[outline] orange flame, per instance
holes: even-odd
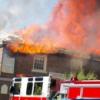
[[[82,51],[84,52],[100,54],[100,46],[99,48],[100,40],[100,36],[98,30],[100,27],[100,14],[99,12],[97,16],[96,9],[96,1],[98,0],[60,0],[59,2],[54,9],[54,11],[52,15],[52,20],[50,20],[48,24],[44,25],[46,26],[46,29],[38,26],[32,25],[32,26],[20,31],[19,33],[22,37],[24,41],[24,43],[23,44],[17,43],[9,44],[8,46],[13,52],[30,53],[50,53],[55,52],[57,48],[62,47],[66,49],[73,50]],[[48,32],[46,33],[47,37],[43,36],[41,36],[41,30],[43,31],[47,30],[51,30],[55,31],[59,35],[63,36],[64,39],[60,38],[62,39],[57,40],[56,36],[54,40],[51,38],[49,38],[50,31],[48,34]],[[37,37],[39,38],[35,38],[39,32],[40,36]],[[41,40],[42,37],[42,42]],[[55,42],[56,41],[58,42]],[[63,41],[65,42],[62,42]]]
[[[57,49],[51,46],[49,45],[51,44],[46,45],[38,44],[34,43],[36,44],[31,44],[23,43],[25,44],[19,43],[11,43],[7,45],[7,49],[8,48],[14,53],[18,53],[27,54],[25,53],[30,54],[41,53],[45,54],[43,53],[54,53],[55,52],[56,54],[57,50]]]
[[[28,54],[43,53],[48,53],[46,54],[51,53],[57,52],[58,47],[59,49],[59,44],[56,43],[58,42],[54,43],[55,42],[51,39],[53,38],[51,38],[47,35],[44,37],[42,37],[41,33],[46,31],[46,35],[47,33],[48,35],[47,31],[48,32],[46,27],[41,28],[37,26],[33,25],[32,26],[18,32],[17,32],[23,39],[23,41],[17,42],[19,41],[15,42],[11,42],[7,44],[7,48],[8,48],[14,53],[19,53]]]
[[[32,36],[34,35],[39,31],[40,31],[41,28],[39,26],[35,25],[32,25],[22,30],[20,30],[16,33],[19,35],[23,38],[23,41],[27,41],[27,44],[29,42],[30,43],[31,42],[32,44]]]

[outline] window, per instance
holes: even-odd
[[[43,82],[38,82],[34,84],[34,88],[33,95],[42,95],[42,88]]]
[[[47,56],[45,55],[36,55],[34,56],[33,67],[33,71],[46,71]]]
[[[27,89],[26,93],[27,95],[31,95],[32,93],[32,91],[33,83],[31,82],[27,84]]]
[[[43,81],[43,77],[37,77],[39,78],[35,78],[35,81]]]
[[[22,83],[15,83],[14,86],[14,94],[19,95],[20,94],[21,84]]]
[[[22,78],[16,78],[15,81],[18,82],[19,81],[20,83],[21,79]]]
[[[8,92],[8,86],[5,84],[1,86],[1,94],[7,94]]]
[[[33,78],[28,78],[28,81],[33,81]]]
[[[8,50],[4,49],[3,51],[2,62],[2,72],[6,73],[10,73],[13,74],[14,72],[15,58],[16,57],[12,56]]]

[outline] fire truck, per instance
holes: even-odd
[[[64,80],[58,79],[54,79],[50,76],[40,76],[36,77],[17,77],[13,78],[11,87],[10,88],[10,100],[63,100],[64,97],[67,100],[71,100],[82,99],[80,100],[87,99],[85,100],[90,99],[100,99],[100,81],[98,80],[92,80],[76,81]]]
[[[52,99],[57,93],[60,89],[60,85],[63,80],[59,79],[52,78],[51,76],[38,76],[36,77],[16,77],[12,79],[12,84],[10,88],[10,100],[52,100]]]
[[[60,93],[61,95],[62,93],[65,94],[67,99],[70,100],[77,100],[78,99],[85,100],[89,99],[89,100],[93,99],[91,100],[98,100],[96,99],[100,100],[100,80],[85,80],[81,81],[75,81],[63,83],[61,84]]]

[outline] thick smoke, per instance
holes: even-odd
[[[30,31],[31,29],[27,30],[29,31],[24,33],[26,34],[22,34],[22,32],[20,32],[25,40],[26,42],[26,40],[32,43],[33,44],[41,44],[47,46],[47,45],[51,45],[59,48],[64,48],[69,50],[73,50],[81,52],[92,53],[100,54],[100,46],[99,48],[100,40],[100,31],[99,33],[100,23],[99,19],[100,17],[99,8],[99,4],[100,4],[99,0],[60,0],[57,5],[56,5],[52,14],[52,16],[46,25],[45,26],[47,27],[40,28],[39,26],[39,31]],[[41,10],[36,7],[36,4],[34,4],[34,0],[29,0],[29,2],[22,0],[21,1],[15,0],[16,1],[11,0],[11,4],[8,4],[10,5],[12,4],[14,6],[9,6],[9,12],[14,16],[20,15],[22,17],[17,19],[21,19],[21,21],[22,23],[24,18],[25,19],[29,18],[28,15],[26,17],[26,12],[30,11],[29,12],[29,14],[32,14],[34,11],[42,15],[44,14],[39,11]],[[37,9],[33,9],[32,8],[31,12],[28,6],[32,6],[30,7],[33,8],[33,3],[36,8]],[[42,4],[40,6],[43,11],[44,9],[44,8]],[[39,4],[39,0],[37,0],[36,3]],[[39,17],[37,15],[37,13],[35,17]],[[14,18],[16,17],[13,17],[14,21],[15,20]],[[13,11],[15,10],[16,12]],[[16,5],[17,3],[17,7]],[[18,23],[17,21],[16,23]],[[20,20],[19,21],[20,23]]]
[[[0,30],[4,29],[6,25],[8,20],[8,16],[5,16],[5,15],[1,13],[0,18],[1,19],[0,22]]]
[[[64,48],[71,49],[69,50],[74,50],[83,52],[84,51],[88,53],[93,53],[100,54],[100,46],[99,48],[100,40],[100,34],[99,30],[100,26],[100,19],[99,21],[100,16],[99,9],[100,1],[98,0],[60,0],[60,1],[56,7],[53,13],[52,22],[51,20],[50,25],[51,29],[55,29],[58,33],[63,34],[66,38],[66,42],[65,40],[66,46],[64,43]]]

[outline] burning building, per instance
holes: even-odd
[[[25,49],[24,47],[24,51],[20,52],[19,51],[17,52],[12,52],[12,50],[7,46],[6,45],[3,51],[4,51],[2,63],[3,66],[2,69],[5,73],[6,68],[9,72],[15,73],[15,75],[19,75],[21,74],[26,76],[39,75],[48,75],[50,71],[51,72],[60,73],[64,74],[65,72],[65,68],[67,73],[68,72],[70,71],[70,61],[69,61],[71,57],[69,54],[65,54],[59,50],[53,51],[47,52],[42,49],[44,51],[37,50],[36,53],[27,53],[28,48],[26,51],[26,52],[25,54]],[[12,66],[11,69],[7,66]],[[36,48],[34,47],[34,50],[38,48]],[[23,45],[25,44],[20,44]],[[33,52],[34,52],[34,51],[30,51]],[[6,58],[9,57],[11,58]],[[31,48],[33,48],[32,46]],[[5,62],[6,61],[8,62]]]
[[[48,72],[54,73],[63,74],[71,72],[75,72],[81,69],[82,67],[86,72],[93,71],[98,77],[99,80],[100,78],[100,46],[99,48],[100,40],[99,30],[100,24],[100,15],[98,3],[100,5],[99,0],[86,0],[88,1],[82,0],[60,0],[60,1],[55,8],[51,19],[52,19],[48,24],[44,25],[48,27],[40,28],[41,27],[33,26],[25,30],[21,30],[19,33],[23,40],[23,42],[21,43],[17,41],[17,42],[6,43],[3,47],[1,55],[0,77],[0,99],[3,100],[7,100],[9,87],[11,80],[12,77],[19,76],[26,76],[43,75],[47,75],[50,73]],[[65,48],[62,51],[61,48]]]
[[[0,85],[1,90],[0,99],[2,99],[7,100],[8,96],[9,86],[11,82],[12,77],[19,76],[30,76],[47,75],[51,73],[55,73],[57,75],[62,75],[61,78],[63,77],[64,79],[64,74],[67,73],[72,72],[76,72],[82,68],[84,68],[85,72],[92,71],[93,71],[97,74],[99,79],[100,79],[100,72],[99,74],[100,68],[100,58],[96,56],[92,56],[80,54],[79,52],[74,52],[62,49],[63,50],[59,49],[61,50],[58,49],[51,52],[46,53],[42,52],[43,53],[36,52],[38,53],[33,53],[17,52],[13,52],[8,46],[9,43],[6,43],[3,48],[1,66]]]
[[[70,70],[69,56],[70,57],[69,55],[62,54],[64,53],[55,52],[55,49],[54,52],[44,53],[44,51],[41,53],[38,52],[36,53],[14,52],[10,49],[9,50],[8,43],[5,44],[4,44],[2,52],[1,67],[0,74],[1,72],[0,77],[0,86],[1,90],[0,99],[7,100],[8,100],[9,86],[10,86],[12,77],[19,76],[30,76],[43,75],[47,75],[51,73],[55,73],[57,75],[63,75],[61,76],[59,77],[64,77],[65,72],[69,72]],[[67,57],[68,55],[69,57]]]

